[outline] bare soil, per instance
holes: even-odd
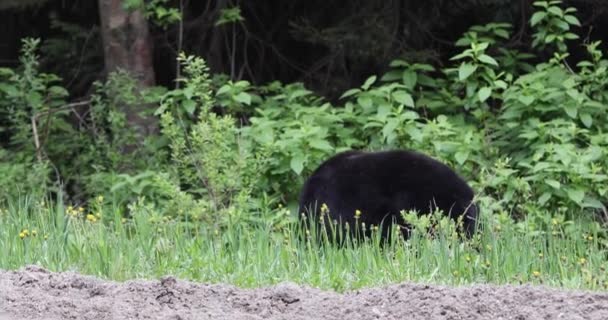
[[[453,287],[407,283],[340,293],[321,290],[289,283],[283,283],[275,286],[255,289],[242,289],[229,285],[209,285],[177,280],[172,277],[166,277],[158,281],[137,280],[124,282],[107,281],[70,272],[55,273],[36,266],[30,266],[18,271],[0,271],[0,320],[17,319],[157,319],[287,319],[291,320],[310,319],[566,319],[608,319],[608,292],[571,291],[526,285],[522,286],[505,286],[477,285],[462,287]]]

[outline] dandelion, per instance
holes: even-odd
[[[581,265],[583,265],[587,262],[586,258],[582,257],[578,259],[578,263]]]
[[[38,236],[37,235],[37,229],[36,231],[35,229],[31,231],[31,235],[34,237]]]
[[[593,241],[593,237],[594,236],[590,235],[588,236],[587,237],[588,242],[589,241]]]
[[[121,223],[124,224],[128,221],[127,220],[126,218],[121,218]]]
[[[532,273],[534,277],[540,277],[541,273],[538,271],[533,271]]]
[[[459,276],[459,273],[456,269],[454,272],[453,270],[453,274],[455,277]]]
[[[24,229],[20,232],[22,233],[26,236],[25,237],[29,236],[29,234],[30,234],[28,229]]]
[[[470,263],[471,261],[471,257],[468,255],[465,256],[465,261]]]
[[[79,213],[83,213],[84,212],[84,208],[82,207],[78,207],[78,211]]]
[[[104,199],[105,198],[101,195],[99,195],[96,199],[96,200],[98,203],[102,203]]]
[[[93,223],[97,221],[97,218],[92,214],[87,214],[86,218],[87,220],[88,221]]]
[[[321,206],[321,213],[322,215],[328,213],[329,211],[329,209],[326,203],[323,203]]]
[[[46,233],[44,236],[44,240],[47,240],[48,239],[48,235]]]
[[[28,236],[23,232],[20,232],[19,234],[19,238],[22,239],[23,239]]]
[[[355,219],[359,219],[362,213],[361,212],[358,208],[356,211],[355,209]]]
[[[540,259],[541,257],[541,260],[544,256],[544,255],[541,251],[538,255]]]

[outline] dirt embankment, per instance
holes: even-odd
[[[159,281],[130,281],[122,283],[102,280],[73,273],[54,273],[38,267],[31,266],[18,271],[0,271],[0,320],[17,319],[186,319],[286,319],[290,320],[309,319],[564,319],[608,319],[608,292],[567,291],[533,286],[502,286],[480,285],[456,288],[443,286],[412,284],[402,284],[353,291],[342,294],[286,283],[260,289],[242,289],[228,285],[207,285],[178,280],[169,276]]]

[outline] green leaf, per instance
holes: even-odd
[[[408,71],[410,70],[403,72],[403,79],[402,77],[403,82],[408,88],[413,89],[415,86],[417,82],[417,73],[413,71]]]
[[[383,137],[386,138],[390,136],[394,131],[398,125],[398,121],[395,119],[389,119],[383,128],[382,131]]]
[[[477,58],[484,63],[496,66],[498,66],[498,64],[496,60],[490,56],[485,54],[483,54]]]
[[[563,17],[563,12],[560,7],[554,6],[550,6],[547,10],[548,12],[553,13],[553,14],[561,17],[562,15]]]
[[[565,104],[564,109],[568,116],[574,119],[577,117],[577,110],[576,106],[572,105],[566,105]]]
[[[592,124],[593,121],[591,116],[587,113],[582,113],[579,115],[580,119],[584,125],[588,128],[590,128]]]
[[[196,102],[192,100],[188,99],[189,100],[185,100],[182,105],[184,109],[187,113],[191,115],[194,113],[196,106]]]
[[[468,159],[469,153],[470,152],[458,151],[460,152],[456,152],[455,156],[455,160],[457,161],[459,165],[463,165],[466,160]]]
[[[311,94],[311,91],[303,89],[299,89],[290,93],[289,96],[288,100],[291,102],[300,97],[306,96]]]
[[[391,61],[389,65],[391,67],[406,67],[410,65],[405,61],[397,59],[392,61]]]
[[[251,95],[245,92],[241,92],[235,96],[234,99],[235,100],[246,105],[250,105],[251,103]]]
[[[554,188],[559,190],[561,186],[561,183],[558,181],[551,179],[546,179],[545,182],[548,185]]]
[[[182,92],[187,99],[191,99],[193,97],[194,93],[194,88],[191,86],[186,86],[182,91]]]
[[[462,81],[468,78],[477,68],[477,67],[478,66],[467,63],[462,63],[460,67],[459,68],[459,80]]]
[[[538,11],[534,13],[530,20],[531,26],[533,27],[546,17],[546,12],[542,11]]]
[[[566,191],[568,196],[571,200],[580,205],[581,204],[583,199],[584,199],[585,193],[583,190],[579,189],[569,189],[567,190]]]
[[[471,54],[471,49],[468,49],[463,52],[457,55],[450,58],[450,60],[458,60],[466,58],[472,58],[473,56],[472,52]]]
[[[0,83],[0,91],[6,92],[5,93],[9,96],[16,96],[19,91],[18,90],[16,87],[17,86],[10,85],[6,83]]]
[[[389,71],[382,76],[380,80],[386,82],[391,82],[402,78],[402,72],[401,72],[398,70],[393,70]]]
[[[532,104],[535,100],[534,96],[521,95],[516,99],[526,106],[528,106]]]
[[[402,90],[399,90],[392,93],[393,98],[398,102],[405,105],[411,107],[415,107],[414,102],[412,96],[408,93]]]
[[[290,165],[291,169],[297,174],[300,175],[304,167],[304,155],[300,154],[297,154],[291,158]]]
[[[544,205],[551,197],[551,193],[547,192],[545,192],[539,197],[538,202],[540,205]]]
[[[483,87],[479,90],[478,95],[479,101],[483,103],[484,102],[489,98],[492,92],[492,89],[489,87]]]
[[[599,209],[605,210],[605,207],[602,202],[594,198],[590,197],[586,197],[583,204],[584,207]]]
[[[340,98],[341,99],[351,96],[360,92],[360,89],[356,88],[354,88],[349,90],[348,90],[341,95]]]
[[[509,38],[509,34],[508,31],[501,29],[496,29],[494,33],[498,36],[504,39],[508,39]]]
[[[359,96],[357,100],[358,104],[362,106],[364,109],[368,109],[371,108],[372,104],[372,101],[370,97],[368,96]]]
[[[331,145],[328,141],[320,139],[316,139],[309,142],[310,146],[313,148],[324,151],[333,151],[334,148]]]
[[[217,89],[216,96],[218,96],[230,91],[232,87],[226,84]]]
[[[369,77],[361,87],[364,90],[368,90],[371,85],[375,82],[377,77],[374,75],[370,77]]]
[[[42,103],[42,96],[36,91],[32,91],[26,96],[26,100],[29,105],[34,108],[38,108]]]
[[[564,18],[565,21],[572,25],[578,26],[582,26],[581,25],[580,21],[574,16],[572,15],[565,15]]]
[[[387,118],[385,117],[390,113],[391,109],[391,105],[388,103],[382,103],[378,105],[377,115],[378,117],[383,120]]]

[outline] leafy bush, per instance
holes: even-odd
[[[586,44],[589,58],[573,67],[567,63],[567,41],[574,39],[568,30],[579,25],[571,8],[562,9],[559,1],[538,1],[530,23],[534,32],[534,54],[502,46],[510,36],[511,26],[502,22],[472,27],[454,44],[463,50],[452,58],[452,64],[444,67],[401,60],[393,61],[387,74],[370,77],[360,86],[346,91],[333,105],[297,83],[254,86],[246,81],[232,81],[221,75],[212,76],[202,59],[181,54],[179,58],[184,76],[176,89],[154,88],[141,92],[127,74],[119,72],[96,84],[85,111],[64,107],[67,92],[57,85],[58,77],[37,73],[36,40],[25,41],[20,69],[0,69],[0,104],[6,112],[0,116],[6,150],[20,154],[16,161],[5,156],[0,171],[7,173],[7,191],[22,188],[9,181],[29,166],[38,164],[25,180],[31,190],[42,190],[52,176],[65,183],[72,201],[84,201],[101,194],[124,212],[129,204],[189,221],[202,221],[214,227],[232,224],[264,223],[279,224],[287,222],[281,203],[294,207],[302,182],[323,160],[345,149],[381,149],[404,148],[420,150],[457,168],[475,186],[484,214],[514,216],[529,224],[550,228],[552,218],[570,220],[583,213],[606,212],[608,129],[607,61],[599,49],[599,43]],[[123,152],[139,140],[135,131],[127,125],[125,107],[146,103],[154,107],[161,124],[160,134],[150,136],[132,152]],[[528,62],[537,55],[537,65]]]

